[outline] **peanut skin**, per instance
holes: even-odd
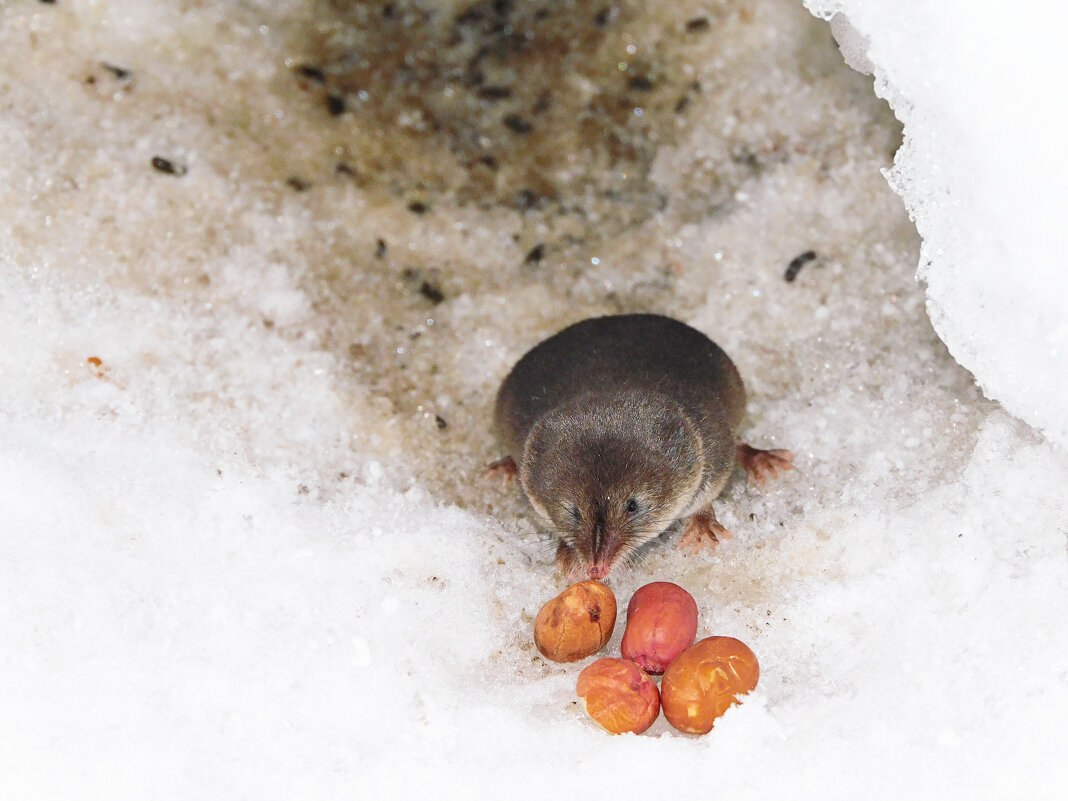
[[[614,658],[602,658],[588,666],[579,674],[576,690],[578,695],[585,701],[586,710],[590,717],[611,733],[618,734],[627,732],[640,733],[649,728],[659,715],[660,706],[659,693],[653,680],[635,663],[629,660]]]
[[[572,585],[544,605],[537,615],[534,630],[535,644],[543,656],[557,662],[573,662],[594,654],[606,645],[613,632],[617,611],[616,599],[610,588],[598,581],[588,580]]]
[[[670,582],[656,582],[644,586],[635,592],[628,606],[626,630],[622,640],[621,651],[623,657],[634,661],[650,674],[661,675],[675,658],[693,643],[697,629],[698,610],[693,597],[682,587]]]
[[[737,701],[737,696],[750,692],[756,686],[759,676],[759,666],[755,655],[742,641],[729,637],[709,637],[693,645],[674,660],[664,673],[661,683],[661,701],[665,716],[671,725],[681,732],[695,734],[704,734],[711,730],[716,719]]]

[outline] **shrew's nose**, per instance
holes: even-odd
[[[602,563],[590,564],[587,569],[588,574],[591,579],[603,579],[610,573],[610,565]]]

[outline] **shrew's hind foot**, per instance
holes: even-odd
[[[742,442],[738,442],[736,446],[736,458],[746,471],[747,475],[753,479],[757,484],[763,484],[767,478],[777,476],[779,471],[793,469],[792,461],[793,456],[790,451],[781,449],[767,450],[756,449]]]
[[[718,522],[713,509],[709,505],[708,509],[703,509],[691,516],[678,542],[679,549],[696,553],[707,547],[714,548],[723,540],[732,538],[732,534]]]
[[[511,456],[506,456],[487,465],[484,471],[484,477],[487,479],[500,479],[502,488],[506,488],[509,484],[518,475],[518,468],[515,462]]]

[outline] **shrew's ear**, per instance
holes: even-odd
[[[523,485],[528,491],[542,496],[549,488],[557,485],[561,478],[557,473],[560,460],[549,458],[554,451],[560,448],[565,438],[565,433],[553,419],[551,414],[539,420],[530,430],[524,448],[520,465],[520,478]]]
[[[540,463],[559,438],[559,433],[554,426],[546,424],[544,417],[532,427],[528,435],[524,448],[522,462],[527,465]]]

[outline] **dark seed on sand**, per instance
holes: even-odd
[[[807,263],[816,259],[818,255],[812,250],[808,250],[795,257],[789,264],[784,274],[784,280],[787,282],[793,282],[796,278],[800,271]]]
[[[187,173],[186,165],[178,164],[166,158],[159,156],[154,156],[151,161],[152,167],[163,173],[179,177]]]

